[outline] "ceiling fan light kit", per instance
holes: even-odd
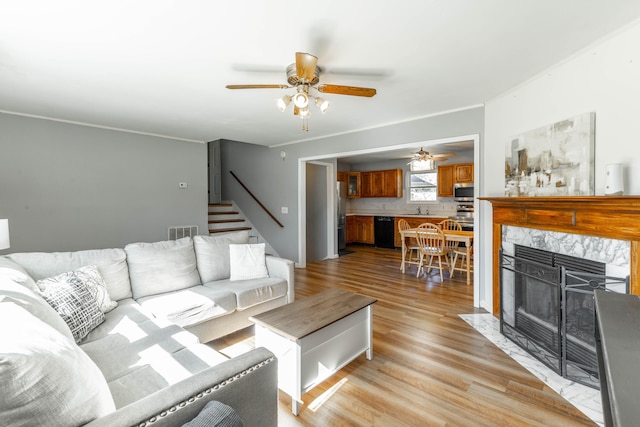
[[[281,112],[284,112],[289,104],[291,103],[292,97],[288,95],[284,95],[283,97],[276,99],[276,102],[277,106]]]
[[[431,154],[421,148],[418,152],[414,153],[412,160],[407,164],[411,166],[411,171],[432,170],[436,169],[436,161],[446,161],[448,157],[453,156],[453,153]]]
[[[332,103],[319,96],[310,95],[310,89],[316,90],[321,93],[328,93],[354,96],[371,97],[376,94],[376,90],[372,88],[334,85],[324,85],[314,86],[319,83],[320,69],[317,65],[318,57],[307,53],[296,52],[296,63],[288,65],[286,70],[287,80],[290,86],[274,84],[227,85],[227,89],[283,89],[296,88],[297,92],[293,96],[285,95],[275,100],[279,111],[284,112],[289,104],[293,101],[294,107],[294,114],[303,120],[302,130],[308,131],[308,124],[307,120],[311,113],[308,107],[311,99],[324,115]]]

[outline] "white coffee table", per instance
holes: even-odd
[[[278,359],[278,388],[292,397],[292,413],[298,416],[302,402],[301,396],[342,368],[365,351],[367,360],[372,360],[372,306],[377,299],[337,289],[331,289],[249,318],[255,325],[256,347],[265,347],[275,354]]]

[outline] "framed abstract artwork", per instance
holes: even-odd
[[[579,196],[594,195],[595,179],[594,175],[595,161],[594,155],[595,141],[595,112],[589,112],[511,137],[506,147],[505,166],[505,196]]]

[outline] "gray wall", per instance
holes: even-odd
[[[11,248],[0,253],[31,251],[64,251],[123,246],[129,242],[167,240],[167,227],[177,225],[199,225],[201,234],[207,233],[207,145],[5,114],[0,114],[0,218],[9,218],[11,241]],[[178,189],[178,182],[188,182],[188,189]]]
[[[306,169],[306,191],[307,195],[306,202],[307,242],[306,246],[307,250],[307,262],[319,261],[326,258],[329,252],[327,246],[327,202],[326,198],[327,190],[327,167],[313,164],[307,162]]]
[[[278,252],[281,256],[298,261],[298,159],[325,156],[329,158],[338,153],[417,142],[468,135],[483,134],[484,112],[482,106],[453,113],[425,118],[377,128],[300,143],[271,148],[226,140],[222,140],[222,200],[234,200],[264,237]],[[265,205],[266,204],[286,227],[280,228],[251,200],[229,176],[229,170],[233,170]],[[288,214],[281,214],[279,209],[284,206],[288,207]],[[280,156],[281,149],[287,153],[284,161]],[[312,125],[308,137],[313,137]]]

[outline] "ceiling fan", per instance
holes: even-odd
[[[307,120],[310,115],[309,105],[312,101],[320,110],[324,114],[330,106],[330,102],[322,97],[313,95],[313,91],[324,93],[355,96],[370,97],[376,95],[376,89],[360,87],[325,84],[319,84],[320,69],[317,65],[318,58],[308,53],[296,52],[296,63],[289,65],[286,70],[288,85],[282,84],[258,84],[236,85],[226,85],[227,89],[288,89],[292,88],[296,89],[296,93],[292,95],[285,95],[276,100],[279,109],[284,112],[288,105],[293,101],[294,107],[292,112],[303,120],[302,130],[308,131],[308,124]]]
[[[454,156],[454,153],[431,154],[428,152],[423,150],[421,147],[418,152],[414,153],[412,158],[408,165],[412,165],[412,168],[418,167],[422,170],[426,170],[435,169],[435,161],[446,161],[448,157]]]

